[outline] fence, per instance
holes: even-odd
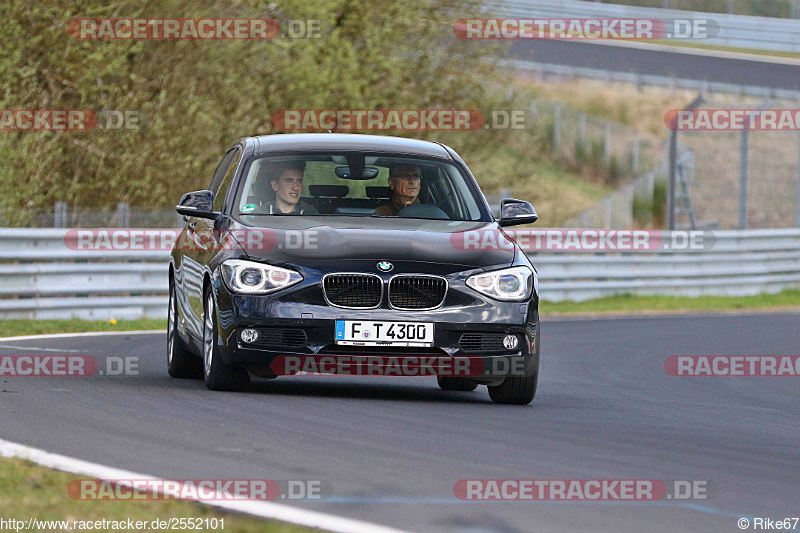
[[[116,208],[89,208],[81,206],[71,206],[64,202],[56,202],[51,210],[43,209],[33,209],[17,210],[13,212],[4,212],[0,209],[0,227],[58,228],[103,227],[134,228],[149,228],[182,227],[183,219],[176,212],[174,206],[160,207],[132,207],[127,203],[119,203]]]
[[[795,20],[716,13],[712,15],[703,12],[675,10],[660,8],[631,6],[572,0],[506,0],[490,2],[486,5],[487,12],[493,15],[512,18],[630,18],[679,19],[713,19],[719,26],[719,33],[712,37],[693,42],[701,44],[773,51],[790,52],[800,52],[800,28]],[[789,10],[789,14],[798,15],[797,7]]]
[[[715,247],[705,252],[558,253],[527,252],[539,270],[542,298],[550,301],[581,300],[617,294],[719,295],[742,296],[800,286],[800,230],[717,231]],[[72,250],[65,245],[66,229],[0,229],[0,318],[46,319],[72,317],[98,320],[166,317],[168,284],[167,275],[168,254],[164,252],[87,252]]]
[[[678,143],[695,154],[694,173],[686,181],[686,195],[691,202],[690,209],[698,224],[723,228],[758,229],[785,227],[800,227],[800,138],[797,131],[743,131],[682,131],[675,134]],[[698,100],[697,110],[707,112],[716,109],[788,109],[797,106],[775,100],[768,100],[756,105]],[[690,222],[678,212],[677,221],[686,224]]]
[[[800,230],[771,230],[767,231],[729,231],[715,232],[717,243],[710,251],[681,254],[666,252],[651,254],[632,253],[622,254],[528,254],[540,273],[540,285],[543,299],[551,301],[573,300],[578,301],[618,294],[689,296],[693,297],[704,295],[743,296],[779,292],[784,289],[800,286]]]
[[[653,168],[661,159],[662,142],[653,136],[645,134],[633,128],[596,117],[554,101],[538,98],[530,103],[531,113],[536,117],[536,130],[548,143],[555,155],[566,158],[581,167],[588,165],[608,172],[608,182],[620,181],[623,177],[636,176],[643,170]]]
[[[691,131],[671,132],[675,148],[674,154],[663,142],[661,163],[651,171],[619,189],[590,208],[567,220],[564,226],[589,228],[644,227],[682,229],[760,229],[800,227],[800,136],[796,130],[778,131],[761,131],[744,129],[737,131]],[[716,109],[790,109],[792,103],[768,100],[756,105],[741,102],[723,103],[699,97],[685,109],[695,109],[699,112],[710,112]]]

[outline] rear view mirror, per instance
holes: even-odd
[[[503,199],[501,202],[499,226],[509,226],[534,223],[538,220],[538,216],[532,205],[529,202],[515,199]]]
[[[336,176],[342,179],[363,180],[368,180],[373,179],[378,176],[380,171],[378,168],[370,166],[364,167],[360,177],[353,176],[349,166],[340,166],[335,168],[335,172]]]
[[[179,203],[176,207],[176,211],[180,214],[185,216],[202,218],[216,220],[220,213],[213,213],[213,193],[209,190],[201,190],[184,194]]]

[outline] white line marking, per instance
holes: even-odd
[[[12,345],[0,344],[0,349],[5,350],[13,350],[42,351],[64,353],[84,353],[91,352],[98,353],[98,350],[78,350],[58,349],[52,348],[30,347],[16,346]]]
[[[610,314],[604,317],[602,313],[583,315],[579,314],[573,315],[561,315],[549,316],[545,313],[540,315],[540,320],[544,323],[586,321],[653,320],[658,319],[699,318],[756,318],[773,315],[790,315],[795,316],[799,314],[797,310],[769,310],[765,308],[764,313],[756,310],[749,310],[745,312],[737,312],[738,310],[732,309],[727,312],[723,310],[711,310],[706,313],[696,311],[684,312],[679,311],[655,313],[650,314],[643,310],[637,314],[633,311],[629,314]]]
[[[122,335],[135,335],[156,334],[161,333],[166,334],[166,327],[162,330],[145,330],[123,331],[91,332],[72,333],[50,334],[9,337],[0,337],[0,342],[22,340],[47,339],[83,337]]]
[[[338,533],[350,533],[355,531],[369,533],[405,533],[401,530],[367,522],[314,511],[310,511],[272,502],[250,501],[216,501],[190,500],[230,511],[243,513],[263,518],[277,520]],[[0,456],[26,459],[39,465],[79,475],[85,475],[102,480],[131,479],[161,480],[159,478],[77,459],[0,439]]]

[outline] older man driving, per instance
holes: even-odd
[[[404,163],[400,163],[394,165],[390,170],[388,181],[392,194],[390,203],[381,206],[377,208],[377,214],[384,216],[393,216],[406,206],[420,203],[418,198],[421,187],[421,180],[422,176],[421,167],[417,165]]]

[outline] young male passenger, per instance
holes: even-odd
[[[318,214],[317,210],[311,205],[301,200],[305,163],[300,162],[278,166],[270,175],[270,183],[273,190],[276,194],[275,200],[267,205],[269,214],[283,214],[306,215]]]

